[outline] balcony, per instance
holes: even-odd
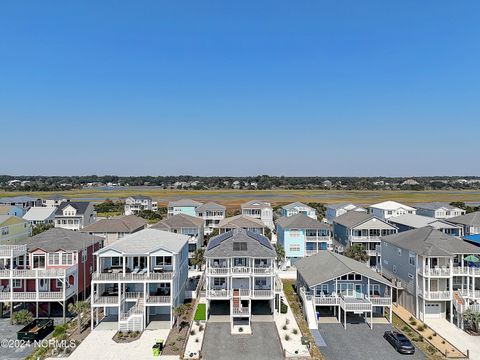
[[[308,235],[305,237],[306,241],[317,242],[326,242],[328,243],[332,241],[332,238],[329,236],[308,236]]]
[[[18,302],[27,301],[62,301],[70,297],[75,291],[74,287],[70,287],[66,290],[64,298],[63,291],[54,291],[56,292],[48,291],[41,291],[37,292],[33,291],[29,292],[8,292],[6,291],[0,292],[0,300],[7,301],[20,301]]]
[[[315,305],[339,305],[340,303],[340,297],[336,296],[316,296],[314,299]]]
[[[207,298],[226,298],[230,297],[231,291],[226,289],[209,289],[211,290],[207,290],[206,295]]]
[[[275,295],[274,294],[273,290],[268,289],[266,290],[256,290],[256,289],[251,291],[251,297],[254,298],[271,298]]]
[[[380,244],[380,237],[378,236],[360,236],[350,235],[348,238],[350,242],[376,242]]]
[[[217,275],[228,275],[229,273],[229,268],[227,267],[208,267],[208,274]]]
[[[149,304],[170,304],[172,299],[171,300],[171,296],[162,296],[152,295],[148,295],[147,298],[146,303]]]
[[[454,266],[452,270],[453,270],[453,275],[463,275],[480,276],[480,268],[470,267],[466,267]]]
[[[237,274],[244,275],[249,274],[251,273],[251,269],[250,267],[240,266],[236,266],[238,267],[233,267],[230,269],[232,274]]]
[[[118,306],[119,304],[119,300],[118,296],[97,296],[93,298],[93,304],[96,305],[114,305]]]
[[[425,268],[423,269],[423,273],[421,272],[424,276],[443,277],[450,277],[452,274],[451,268],[443,267],[442,268],[438,267],[436,268]]]
[[[458,290],[459,294],[463,297],[466,298],[470,298],[480,300],[480,290]]]
[[[269,267],[254,267],[253,269],[253,273],[256,275],[260,275],[258,274],[265,275],[272,275],[274,272],[273,268]]]
[[[93,274],[93,280],[109,282],[122,281],[120,282],[130,281],[134,282],[136,281],[159,280],[170,280],[174,277],[174,272],[150,272],[149,274],[145,273],[125,273],[121,272],[115,273],[97,273],[99,272]]]
[[[451,291],[425,291],[419,290],[419,295],[423,297],[426,300],[451,300],[453,295]]]
[[[9,258],[12,257],[16,257],[24,255],[26,255],[27,250],[27,246],[25,245],[1,245],[0,248],[0,257],[5,257]]]
[[[368,296],[365,298],[370,301],[372,304],[372,306],[391,306],[392,304],[392,298],[390,297],[369,296]]]
[[[364,312],[368,311],[368,312],[372,311],[372,303],[368,300],[364,298],[347,298],[341,297],[340,300],[340,305],[345,311],[358,312]]]
[[[67,275],[74,273],[76,270],[76,266],[72,266],[66,269],[46,269],[24,270],[0,270],[0,278],[34,278],[32,279],[39,278],[63,278]]]

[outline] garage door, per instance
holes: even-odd
[[[425,316],[429,318],[441,318],[441,304],[439,303],[426,303],[425,306]]]

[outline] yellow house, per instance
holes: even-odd
[[[15,216],[9,215],[0,215],[0,243],[6,244],[11,243],[17,243],[31,235],[31,228],[26,220]]]

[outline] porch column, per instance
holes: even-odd
[[[95,329],[94,328],[94,309],[91,305],[91,330]],[[97,320],[98,322],[98,319]]]
[[[450,322],[453,323],[453,301],[455,300],[451,300],[450,303]]]
[[[344,314],[344,329],[346,329],[346,313],[345,309],[343,310]]]
[[[63,324],[67,323],[66,322],[66,302],[64,299],[63,304]]]
[[[122,268],[123,272],[123,276],[125,276],[126,270],[126,260],[127,260],[125,256],[122,256],[122,264],[123,270]]]
[[[393,316],[392,311],[392,303],[389,308],[389,322],[392,323],[392,314]]]
[[[150,273],[150,256],[147,256],[147,262],[146,260],[147,268],[147,277],[149,277]]]
[[[373,328],[373,311],[370,311],[370,326],[372,330]]]
[[[100,258],[97,254],[96,261],[96,266],[97,272],[101,272],[100,265]]]

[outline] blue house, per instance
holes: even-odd
[[[182,200],[174,201],[170,201],[168,204],[168,214],[167,212],[168,217],[172,217],[173,216],[181,213],[187,215],[195,217],[196,215],[196,208],[200,207],[203,204],[194,200],[188,199],[180,199]]]
[[[293,266],[295,262],[304,257],[315,254],[323,250],[327,250],[332,249],[332,230],[330,225],[313,219],[303,214],[299,214],[287,217],[282,217],[276,221],[277,239],[278,243],[285,249],[285,262],[286,266]]]
[[[282,207],[281,210],[281,215],[285,217],[289,217],[298,214],[303,214],[315,220],[317,219],[316,210],[313,208],[300,202],[293,202],[295,203],[288,204]]]
[[[17,206],[13,205],[9,205],[1,204],[0,207],[0,215],[9,215],[18,217],[22,217],[24,214],[24,210],[21,208]]]

